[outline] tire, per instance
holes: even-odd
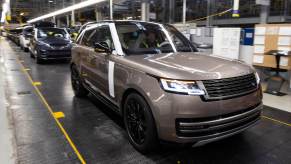
[[[39,64],[43,64],[43,60],[36,55],[35,59],[36,57],[36,63]]]
[[[31,51],[30,52],[30,56],[31,58],[35,58],[35,57]]]
[[[127,97],[124,104],[124,111],[123,116],[124,122],[130,143],[132,144],[134,148],[143,154],[146,154],[155,150],[156,150],[159,144],[157,134],[156,126],[149,106],[145,100],[142,96],[136,93],[132,93],[127,96]]]
[[[87,96],[89,92],[88,91],[84,86],[81,78],[80,77],[79,73],[75,65],[73,65],[71,69],[71,82],[74,93],[76,97],[85,97]]]

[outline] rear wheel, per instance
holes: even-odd
[[[71,69],[71,79],[72,87],[74,91],[75,96],[78,97],[83,97],[87,96],[89,92],[88,91],[83,85],[83,84],[78,71],[75,65],[73,65]]]
[[[129,138],[130,143],[140,152],[145,154],[156,149],[158,145],[158,141],[155,123],[150,108],[146,102],[143,97],[136,93],[132,93],[126,98],[124,106],[124,114],[123,116],[125,125]]]

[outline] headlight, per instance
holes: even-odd
[[[260,78],[257,72],[255,72],[255,76],[257,84],[261,83],[260,82]]]
[[[39,45],[50,47],[51,47],[50,44],[43,42],[39,41],[39,43],[38,41]]]
[[[193,95],[205,95],[205,92],[198,87],[196,83],[197,82],[191,81],[182,81],[176,80],[164,79],[160,79],[161,83],[164,90],[167,91],[179,93]]]

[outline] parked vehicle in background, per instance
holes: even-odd
[[[41,63],[45,60],[58,59],[69,59],[71,58],[71,54],[72,42],[69,34],[65,29],[59,28],[46,27],[42,27],[40,28],[34,28],[33,32],[33,36],[30,41],[29,49],[31,57],[35,58],[36,59],[36,63]]]
[[[20,46],[22,50],[23,49],[26,52],[28,52],[29,48],[30,38],[31,40],[33,28],[32,26],[25,26],[24,28],[23,26],[22,33],[21,31],[19,38],[20,42]]]
[[[16,44],[19,45],[20,45],[20,42],[19,37],[22,31],[22,27],[17,27],[19,28],[11,29],[9,30],[7,34],[7,37]]]
[[[90,92],[122,116],[130,142],[139,152],[148,153],[156,148],[160,140],[186,144],[199,145],[218,140],[241,132],[252,126],[259,120],[262,106],[262,94],[259,77],[253,68],[238,61],[228,60],[208,55],[201,55],[193,44],[181,33],[172,26],[138,21],[106,21],[92,24],[81,32],[72,51],[71,76],[72,82],[72,87],[76,96],[81,97],[85,96]]]
[[[67,28],[67,30],[69,33],[73,41],[75,41],[76,40],[79,33],[79,31],[81,27],[82,26],[73,26],[69,28]]]

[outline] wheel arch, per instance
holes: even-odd
[[[132,85],[129,87],[123,92],[121,101],[120,102],[121,115],[123,116],[124,112],[124,104],[127,97],[129,95],[132,93],[136,93],[140,95],[145,101],[149,107],[151,109],[149,109],[153,117],[155,125],[158,135],[159,135],[159,128],[158,124],[159,126],[157,119],[158,117],[156,115],[157,113],[153,111],[154,109],[153,105],[150,100],[150,99],[147,95],[142,89],[137,86],[133,85]]]

